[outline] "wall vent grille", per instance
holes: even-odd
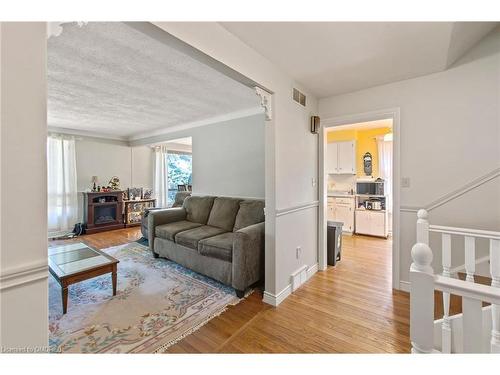
[[[293,88],[293,94],[292,96],[294,101],[301,105],[305,107],[306,105],[306,96],[296,88]]]

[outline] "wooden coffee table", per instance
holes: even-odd
[[[117,280],[117,268],[118,260],[99,250],[94,249],[83,243],[79,242],[60,246],[53,247],[49,247],[49,270],[60,285],[62,289],[62,300],[63,314],[67,313],[68,286],[75,283],[96,277],[107,273],[111,273],[113,291],[113,295],[116,295]]]

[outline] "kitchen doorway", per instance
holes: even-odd
[[[392,273],[392,287],[400,290],[399,281],[399,184],[394,183],[399,180],[399,109],[391,110],[342,118],[324,120],[322,132],[320,136],[320,202],[319,257],[321,270],[327,268],[327,221],[341,222],[345,251],[361,246],[381,245],[378,247],[389,249],[385,253],[390,266],[387,273]],[[364,253],[357,248],[356,257]]]

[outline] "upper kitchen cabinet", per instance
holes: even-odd
[[[345,141],[343,142],[335,142],[327,144],[326,163],[326,174],[356,174],[355,141]]]

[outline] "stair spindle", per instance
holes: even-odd
[[[490,239],[490,272],[492,281],[490,286],[500,288],[500,240]],[[491,344],[491,353],[500,353],[500,305],[492,305],[491,312],[492,310],[492,319]]]
[[[443,304],[443,309],[444,311],[442,325],[442,353],[451,353],[451,334],[452,336],[450,317],[449,319],[450,299],[450,293],[442,292]],[[448,234],[442,234],[442,262],[443,270],[442,275],[446,277],[451,277],[451,236]]]
[[[475,237],[465,236],[464,241],[465,239],[465,261],[466,277],[466,281],[474,282],[475,266]]]

